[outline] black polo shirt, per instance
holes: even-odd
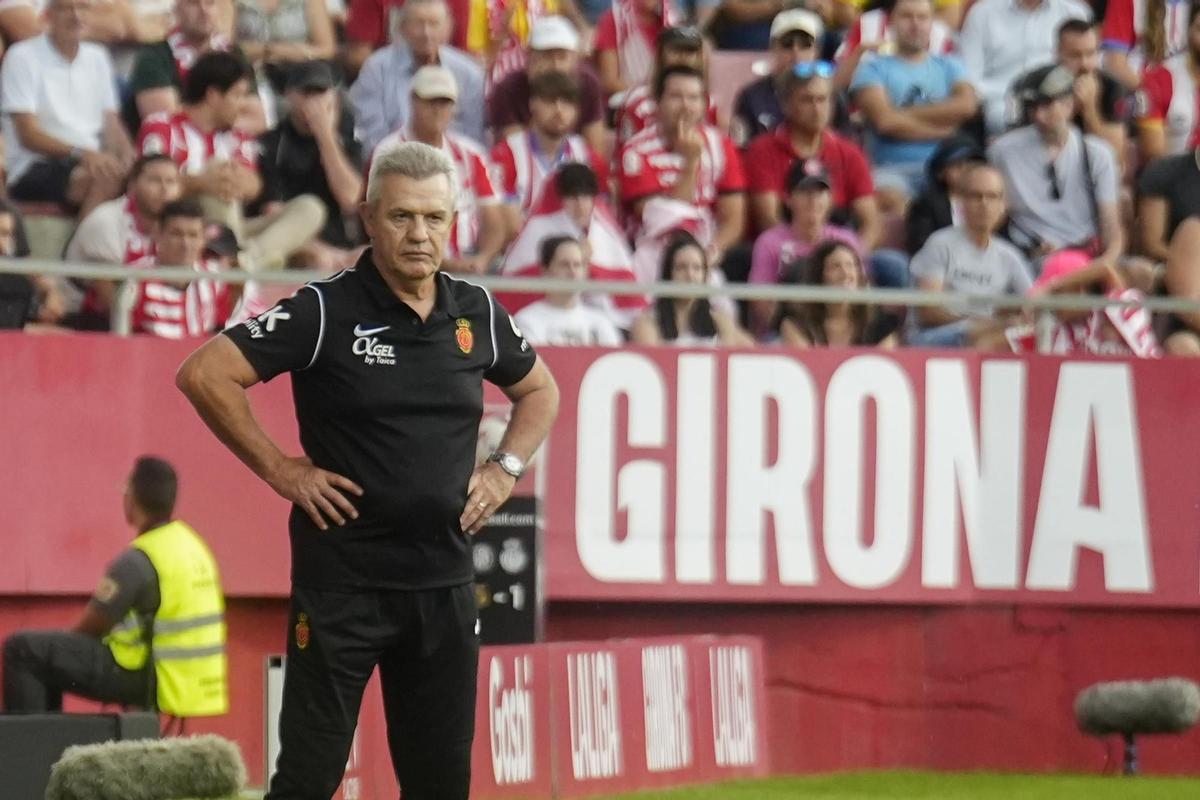
[[[484,378],[502,387],[517,383],[532,369],[536,355],[503,308],[481,287],[438,272],[436,306],[425,322],[384,283],[367,250],[354,269],[304,287],[291,298],[258,317],[225,332],[264,381],[290,371],[302,449],[316,466],[344,475],[364,489],[362,498],[352,498],[360,517],[322,533],[298,505],[290,513],[293,584],[330,589],[419,589],[458,585],[474,579],[470,545],[459,524],[474,463],[478,428],[482,413]]]

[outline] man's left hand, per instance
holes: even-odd
[[[515,484],[516,480],[493,462],[487,462],[477,467],[471,476],[468,487],[468,498],[460,520],[461,530],[472,536],[481,529],[495,512],[509,497]]]
[[[1074,96],[1081,109],[1085,111],[1097,109],[1100,90],[1100,82],[1094,73],[1086,72],[1076,77],[1074,84]]]

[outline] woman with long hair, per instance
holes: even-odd
[[[791,347],[804,348],[823,346],[876,346],[890,349],[896,346],[899,321],[895,315],[878,312],[877,307],[856,303],[810,303],[782,303],[775,324],[781,343]],[[830,239],[818,245],[807,258],[793,262],[784,273],[780,284],[834,287],[845,289],[862,289],[868,285],[862,262],[857,252],[845,242]]]
[[[660,297],[635,322],[631,331],[631,338],[635,343],[645,345],[670,344],[683,347],[692,346],[752,346],[754,341],[733,318],[718,309],[714,309],[707,298],[682,298]],[[681,231],[674,236],[663,251],[660,278],[664,282],[687,283],[706,285],[709,281],[709,266],[706,252],[697,239],[687,232]]]

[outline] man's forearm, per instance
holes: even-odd
[[[940,126],[959,126],[976,113],[978,106],[973,97],[967,96],[959,96],[941,102],[908,107],[904,109],[905,113],[911,114],[914,118],[931,125]]]
[[[498,447],[501,451],[513,453],[524,461],[528,461],[546,437],[557,414],[559,399],[559,394],[556,384],[552,381],[532,391],[515,401],[509,423]]]
[[[670,189],[669,196],[674,199],[694,205],[695,201],[697,177],[701,161],[697,158],[694,163],[689,163],[685,160],[679,172],[677,183]]]
[[[327,133],[316,137],[322,167],[331,191],[343,213],[350,213],[355,210],[362,191],[362,180],[360,172],[355,170],[333,133]]]

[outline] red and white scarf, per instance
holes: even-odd
[[[169,33],[166,40],[175,61],[181,83],[185,81],[190,70],[198,58],[206,52],[221,52],[229,50],[233,43],[221,33],[214,33],[210,38],[207,50],[201,51],[188,42],[181,31],[177,28]]]
[[[553,182],[549,180],[509,251],[500,269],[501,275],[524,277],[541,275],[540,246],[543,239],[555,235],[570,235],[586,242],[589,267],[588,278],[595,280],[636,281],[632,265],[632,254],[616,220],[602,198],[597,196],[586,235],[564,209]],[[640,295],[619,295],[588,298],[589,304],[607,308],[617,326],[628,327],[637,313],[648,305],[648,298]],[[497,298],[511,314],[539,299],[540,295],[524,293],[498,293]]]
[[[613,0],[612,11],[615,24],[620,75],[625,84],[631,86],[649,82],[654,71],[657,36],[662,30],[675,24],[674,14],[668,0],[660,2],[656,17],[657,27],[651,37],[644,28],[637,0]]]

